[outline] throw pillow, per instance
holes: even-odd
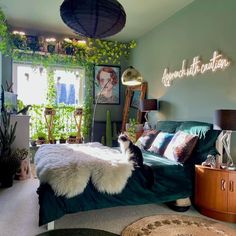
[[[139,138],[135,144],[136,145],[140,148],[143,149],[147,150],[149,148],[156,137],[158,133],[158,131],[156,130],[146,130],[148,131],[144,131],[144,132],[140,138]]]
[[[184,163],[191,155],[194,148],[195,147],[198,140],[198,136],[189,134],[182,131],[178,131],[174,136],[168,145],[164,153],[164,156],[169,159],[172,160],[182,163]]]
[[[173,138],[174,134],[165,132],[160,132],[156,137],[151,146],[148,150],[149,151],[153,152],[160,155],[163,155],[167,146],[171,140]]]
[[[163,132],[174,133],[175,133],[177,128],[181,125],[182,122],[178,121],[158,121],[156,127],[156,129]]]

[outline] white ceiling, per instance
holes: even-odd
[[[72,36],[74,35],[71,29],[64,24],[60,16],[59,8],[63,0],[0,0],[0,6],[4,12],[10,25],[15,29],[23,29],[32,33],[45,33],[58,34]],[[154,28],[159,24],[195,0],[118,0],[123,6],[127,14],[126,25],[122,31],[114,36],[110,37],[111,40],[127,41],[138,38]]]

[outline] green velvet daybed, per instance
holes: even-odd
[[[212,124],[193,121],[178,122],[174,121],[158,121],[156,129],[166,132],[174,133],[179,130],[189,133],[199,135],[199,140],[191,156],[184,164],[169,160],[161,156],[147,151],[143,151],[144,163],[151,169],[143,172],[140,168],[135,168],[125,187],[121,193],[117,194],[107,194],[98,192],[90,180],[82,193],[71,198],[67,198],[62,196],[56,196],[50,185],[47,183],[41,183],[38,189],[39,201],[40,208],[39,213],[39,225],[44,225],[61,217],[66,214],[95,209],[119,206],[134,205],[153,203],[160,203],[171,202],[180,199],[193,196],[194,170],[194,164],[198,164],[205,160],[208,154],[216,155],[217,151],[215,147],[215,142],[220,132],[213,130]],[[154,180],[150,185],[150,177],[148,171],[154,176]]]

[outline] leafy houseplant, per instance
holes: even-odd
[[[10,124],[10,114],[7,113],[5,109],[1,112],[2,124],[0,127],[0,146],[1,150],[0,155],[0,177],[1,187],[11,187],[13,183],[13,178],[20,166],[20,160],[13,155],[12,154],[12,150],[11,146],[13,143],[15,139],[15,134],[17,123],[15,121],[14,125]]]
[[[46,39],[47,45],[47,51],[50,53],[54,53],[55,52],[56,44],[56,39],[54,38],[48,38]]]
[[[62,41],[61,46],[63,51],[68,55],[73,55],[74,53],[74,48],[72,42],[72,40],[68,38],[66,38]]]
[[[129,119],[129,124],[127,129],[127,133],[131,141],[134,142],[136,141],[136,127],[138,123],[136,120],[137,119]]]
[[[47,138],[47,134],[42,131],[39,131],[36,133],[37,137],[37,144],[40,145],[46,143]]]
[[[16,47],[17,48],[23,50],[27,49],[27,39],[24,33],[25,32],[22,32],[14,31],[12,35],[12,38],[13,42]]]
[[[66,143],[66,142],[68,135],[65,133],[61,133],[60,135],[59,142],[62,143]]]

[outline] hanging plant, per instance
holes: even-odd
[[[83,107],[82,134],[85,138],[89,136],[90,132],[92,116],[92,105],[93,101],[92,96],[93,70],[93,64],[101,64],[120,65],[122,59],[128,59],[131,49],[136,48],[136,42],[133,41],[126,43],[115,41],[111,41],[95,39],[85,38],[85,41],[73,40],[66,42],[68,43],[62,42],[57,43],[62,47],[56,47],[55,42],[46,42],[43,37],[37,37],[40,39],[39,46],[37,48],[38,51],[32,50],[30,45],[26,45],[26,48],[16,45],[16,39],[14,42],[14,36],[9,31],[5,16],[2,10],[0,8],[0,50],[3,54],[11,57],[15,62],[31,62],[34,66],[39,64],[49,69],[56,65],[62,65],[66,68],[75,67],[81,67],[85,68],[86,74],[86,95]],[[53,79],[53,72],[51,71],[48,77],[49,89],[47,99],[47,105],[54,106],[56,97],[55,83]],[[37,121],[38,127],[43,128],[42,121]],[[66,53],[65,48],[70,48],[71,53]],[[46,48],[49,53],[45,53],[45,48]],[[52,47],[46,47],[52,43]],[[25,42],[29,44],[29,40]],[[60,53],[64,52],[64,54]]]
[[[46,100],[47,102],[46,107],[49,108],[53,108],[54,104],[55,106],[56,100],[56,89],[54,77],[54,71],[51,69],[47,69],[47,85],[48,83],[47,88],[48,88],[47,92],[47,96]]]

